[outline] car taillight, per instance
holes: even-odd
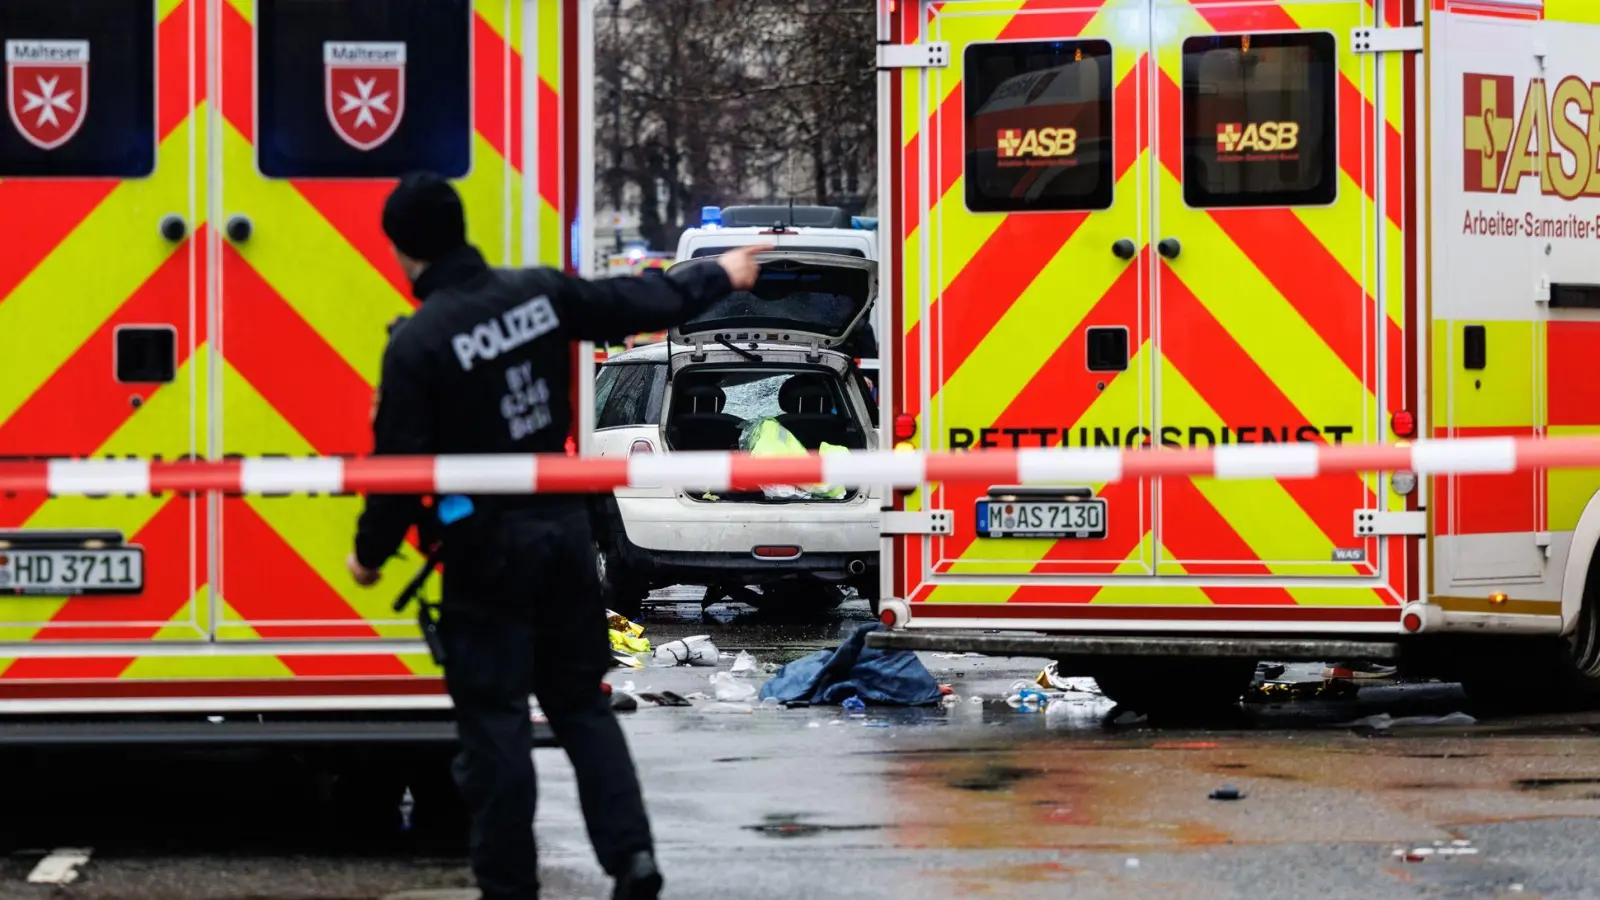
[[[629,451],[629,455],[646,454],[650,454],[654,453],[654,448],[650,441],[643,439],[637,439],[632,442]]]
[[[1401,410],[1394,413],[1391,418],[1391,429],[1395,436],[1402,439],[1413,439],[1416,435],[1416,419],[1413,413],[1406,410]]]
[[[907,414],[900,414],[895,417],[894,424],[894,436],[897,441],[906,441],[912,439],[916,434],[917,428],[915,416]]]
[[[779,560],[797,559],[802,553],[802,548],[791,545],[759,545],[752,548],[752,554],[756,559]]]
[[[897,617],[895,611],[891,608],[887,607],[883,607],[880,612],[879,617],[881,623],[886,627],[893,628],[897,623]]]
[[[566,455],[573,456],[577,454],[577,449],[575,440],[570,436],[566,439],[564,447]]]

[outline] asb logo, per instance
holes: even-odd
[[[89,42],[81,40],[6,40],[5,48],[9,116],[14,126],[25,140],[42,150],[52,150],[66,144],[80,129],[85,119],[88,95]]]
[[[1504,176],[1513,132],[1516,126],[1514,80],[1510,77],[1468,73],[1464,75],[1463,90],[1464,130],[1464,191],[1498,193]]]
[[[999,129],[997,136],[997,147],[1000,158],[1058,158],[1071,156],[1076,152],[1077,132],[1075,128],[1061,128],[1047,127],[1032,129]]]
[[[1216,147],[1218,154],[1231,155],[1237,154],[1294,151],[1298,145],[1299,123],[1291,121],[1264,121],[1257,123],[1219,123],[1216,128]]]
[[[326,112],[331,126],[337,135],[352,147],[362,151],[370,151],[385,143],[397,130],[404,113],[406,45],[399,42],[324,42]]]
[[[1466,73],[1463,77],[1463,190],[1475,193],[1517,193],[1524,178],[1537,179],[1542,193],[1570,200],[1583,196],[1600,196],[1600,147],[1595,122],[1600,112],[1600,86],[1574,76],[1563,77],[1551,91],[1545,78],[1530,79],[1517,109],[1517,86],[1512,76]]]

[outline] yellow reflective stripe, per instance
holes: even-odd
[[[467,176],[454,182],[461,196],[466,212],[468,239],[480,248],[491,265],[504,265],[510,262],[513,244],[519,244],[520,223],[511,216],[507,202],[521,191],[521,177],[482,134],[475,130],[473,134],[473,164]],[[371,214],[375,216],[380,212],[374,208]]]
[[[119,677],[132,680],[202,679],[281,679],[295,677],[293,672],[279,657],[263,655],[215,655],[199,657],[142,657],[135,659]]]
[[[347,576],[345,562],[363,502],[358,496],[265,498],[253,496],[244,500],[281,539],[364,620],[404,625],[402,636],[413,636],[417,631],[413,620],[398,617],[392,610],[392,596],[359,588]],[[229,451],[250,456],[272,453],[309,457],[317,452],[237,370],[225,363],[222,377],[226,441]],[[397,568],[413,569],[417,561],[410,552],[405,559],[393,558],[384,566],[392,577]]]
[[[1178,584],[1152,589],[1148,586],[1138,587],[1112,582],[1099,590],[1091,602],[1096,604],[1144,606],[1149,605],[1211,605],[1212,601],[1200,588],[1192,585]],[[1148,560],[1153,552],[1158,554],[1157,559],[1171,556],[1165,547],[1154,541],[1153,532],[1147,531],[1142,537],[1139,545],[1116,570],[1117,575],[1139,575],[1149,572]],[[1175,563],[1166,563],[1166,570],[1174,574],[1184,574],[1184,570]]]
[[[1217,32],[1204,17],[1191,6],[1179,5],[1167,7],[1158,6],[1154,12],[1156,27],[1165,38],[1158,42],[1155,53],[1159,70],[1181,88],[1183,84],[1182,49],[1183,39],[1189,36],[1213,34]],[[1159,74],[1156,84],[1151,87],[1152,98],[1159,90]]]
[[[540,78],[560,95],[562,83],[562,73],[561,56],[563,48],[562,29],[562,3],[550,2],[537,3],[539,19],[537,27],[539,40],[538,55],[538,72]],[[535,104],[535,98],[526,98],[526,104]],[[536,104],[529,107],[536,110]]]
[[[158,22],[162,21],[182,4],[183,0],[158,0],[156,7],[156,16]]]
[[[1545,0],[1544,18],[1548,21],[1556,21],[1587,24],[1600,24],[1600,5],[1591,0]]]
[[[1548,470],[1547,475],[1547,531],[1573,531],[1589,501],[1600,488],[1600,468]],[[1600,435],[1600,425],[1581,425],[1577,426],[1549,426],[1546,430],[1549,437],[1591,436]]]
[[[187,642],[209,638],[210,615],[209,602],[209,585],[201,585],[188,603],[174,612],[167,624],[159,629],[152,639],[159,642]]]
[[[507,6],[518,7],[522,3],[505,0],[473,0],[473,10],[503,41],[507,41],[510,24],[508,18],[510,11]],[[475,46],[474,52],[480,52]]]
[[[1190,480],[1250,549],[1251,557],[1266,564],[1269,572],[1279,575],[1357,576],[1354,565],[1332,563],[1334,544],[1277,480],[1221,480],[1195,477]],[[1216,429],[1226,424],[1170,361],[1162,359],[1160,380],[1163,414],[1170,420]],[[1158,563],[1158,574],[1175,574],[1168,559]],[[1192,528],[1189,523],[1163,521],[1175,529]],[[1329,559],[1328,564],[1300,562],[1309,559]],[[1352,496],[1352,511],[1358,501]]]
[[[1353,373],[1206,212],[1187,209],[1177,178],[1163,168],[1161,216],[1174,233],[1183,234],[1184,256],[1193,255],[1194,263],[1175,263],[1174,272],[1268,377],[1308,419],[1317,424],[1349,423],[1357,428],[1356,437],[1369,433],[1362,410],[1370,410],[1375,401],[1358,374]]]
[[[1536,347],[1541,329],[1531,321],[1436,320],[1433,324],[1433,418],[1435,427],[1532,427],[1536,422],[1536,392],[1534,388]],[[1468,371],[1463,365],[1464,327],[1473,324],[1484,326],[1488,351],[1486,369]]]
[[[1375,10],[1364,2],[1341,2],[1337,3],[1282,3],[1278,7],[1304,31],[1329,31],[1334,37],[1338,53],[1338,66],[1341,73],[1370,99],[1374,79],[1369,61],[1377,57],[1356,55],[1348,38],[1350,28],[1375,25]]]
[[[1010,22],[1013,15],[1025,5],[1019,0],[977,0],[956,4],[948,4],[938,7],[931,23],[924,23],[924,28],[933,34],[932,40],[948,41],[951,46],[952,64],[949,68],[930,70],[930,99],[937,97],[937,103],[942,104],[961,84],[961,61],[963,48],[966,44],[995,41]]]
[[[254,0],[226,0],[241,17],[247,22],[254,26],[254,8],[255,4]]]
[[[1080,427],[1122,428],[1137,420],[1141,391],[1148,382],[1151,344],[1147,341],[1137,349],[1129,362],[1129,369],[1122,376],[1109,381],[1106,390],[1099,395],[1080,418],[1071,424],[1074,431]],[[997,574],[1026,575],[1056,544],[1055,539],[1008,539],[1004,540],[974,540],[968,544],[961,557],[950,566],[949,574]],[[997,413],[973,413],[985,417],[959,420],[991,422],[999,417]],[[1113,515],[1139,515],[1138,508],[1117,510]],[[1097,494],[1105,485],[1095,484],[1090,486]],[[1061,334],[1069,332],[1064,315]],[[999,399],[1016,397],[1015,390]],[[1139,571],[1149,571],[1148,565]],[[997,398],[985,397],[990,402]]]
[[[192,115],[160,144],[155,172],[147,179],[122,181],[0,304],[0,354],[6,376],[0,379],[0,423],[11,417],[175,252],[189,252],[192,241],[174,245],[162,239],[153,226],[163,212],[190,208],[188,152],[190,129],[196,120]]]
[[[230,124],[223,124],[223,153],[227,176],[223,182],[229,208],[249,209],[262,240],[233,245],[258,273],[345,361],[371,384],[376,383],[387,338],[386,326],[395,316],[411,314],[413,307],[288,181],[268,180],[255,175],[253,146]],[[314,248],[314,260],[272,239],[272,235],[290,236],[296,247]]]
[[[1114,210],[1097,216],[1074,233],[954,373],[948,373],[930,405],[933,433],[924,438],[929,449],[943,448],[945,425],[984,427],[998,419],[1125,271],[1127,264],[1098,249],[1133,227],[1136,215],[1127,203],[1120,215]],[[1115,190],[1134,192],[1144,166],[1135,164],[1119,182]],[[1113,219],[1124,220],[1124,226],[1114,225]],[[1131,381],[1126,376],[1113,382]]]
[[[192,416],[200,434],[206,429],[205,404],[193,405],[190,401],[197,386],[205,383],[204,349],[197,349],[193,357],[180,367],[173,382],[157,389],[92,456],[148,456],[155,452],[193,451],[190,428]],[[52,498],[44,503],[22,524],[25,529],[73,529],[92,522],[96,528],[118,530],[131,540],[174,496],[158,496],[93,498],[73,496]],[[17,627],[0,626],[0,641],[28,641],[57,614],[68,598],[31,596],[7,597],[4,616]]]

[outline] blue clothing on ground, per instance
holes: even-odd
[[[774,698],[781,702],[807,701],[815,705],[837,705],[854,695],[871,704],[909,706],[936,703],[941,698],[940,686],[914,652],[905,650],[888,651],[865,647],[866,635],[885,626],[875,622],[862,625],[835,650],[818,652],[787,664],[776,671],[760,690],[761,699]]]

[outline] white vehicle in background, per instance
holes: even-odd
[[[770,418],[812,452],[826,445],[848,451],[878,448],[877,405],[856,359],[839,350],[865,317],[876,296],[876,262],[863,256],[782,250],[762,256],[762,276],[753,291],[735,293],[660,342],[613,355],[598,367],[594,449],[601,456],[746,449],[753,424]],[[848,586],[877,606],[880,498],[876,488],[842,485],[738,492],[640,488],[617,488],[611,518],[597,527],[600,575],[611,608],[626,615],[637,613],[650,589],[682,584],[707,586],[707,604],[728,597],[755,604],[821,610],[839,605]],[[678,265],[716,265],[704,255]]]
[[[702,226],[685,230],[680,238],[675,259],[679,262],[716,255],[734,247],[770,242],[780,249],[799,252],[834,253],[874,260],[878,259],[876,228],[856,228],[855,222],[868,220],[855,219],[839,207],[764,205],[760,206],[706,207],[702,209]]]
[[[878,237],[875,219],[854,217],[840,207],[793,205],[752,205],[725,207],[703,207],[701,227],[688,229],[680,237],[676,255],[677,263],[718,255],[735,247],[756,244],[772,244],[782,251],[835,254],[878,261]],[[875,358],[877,343],[876,304],[868,308],[863,330],[840,349],[860,359]]]

